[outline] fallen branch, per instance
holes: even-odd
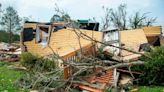
[[[113,65],[109,67],[105,68],[107,70],[115,68],[120,68],[129,66],[140,65],[144,65],[144,62],[142,61],[136,61],[134,62],[125,63],[121,63],[114,65]]]
[[[151,58],[149,57],[143,53],[138,52],[130,49],[118,46],[117,46],[110,44],[105,43],[92,38],[92,37],[89,36],[79,30],[78,31],[77,33],[76,30],[71,30],[73,31],[77,34],[79,32],[80,32],[79,35],[84,39],[97,43],[103,44],[103,45],[117,48],[123,50],[137,54],[143,55],[144,56],[148,58]]]
[[[87,69],[100,68],[105,69],[103,70],[108,70],[116,68],[120,68],[129,66],[140,65],[144,65],[144,62],[142,61],[135,61],[133,62],[124,63],[120,63],[110,66],[103,66],[99,65],[91,66],[79,66],[81,65],[77,66],[80,68]]]

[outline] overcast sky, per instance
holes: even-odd
[[[56,4],[70,15],[72,19],[92,19],[93,17],[97,18],[95,19],[100,22],[101,18],[103,15],[102,6],[108,7],[110,8],[114,8],[118,7],[121,3],[127,4],[127,11],[129,15],[130,16],[136,12],[136,11],[147,12],[151,12],[150,16],[155,17],[157,17],[157,23],[154,25],[162,25],[164,29],[164,0],[0,0],[0,3],[2,3],[2,7],[3,9],[7,7],[8,6],[12,6],[17,10],[19,15],[22,17],[30,17],[34,20],[37,21],[48,22],[52,16],[55,12],[54,10],[55,4],[56,3],[58,3]]]

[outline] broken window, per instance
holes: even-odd
[[[34,32],[33,28],[24,28],[23,33],[23,42],[30,41],[32,41],[34,37]]]
[[[43,48],[45,48],[48,42],[49,26],[38,26],[38,27],[36,31],[36,43],[40,43],[41,44]]]

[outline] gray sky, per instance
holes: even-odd
[[[8,6],[12,6],[17,10],[19,15],[22,17],[29,17],[36,21],[48,22],[52,16],[55,12],[54,10],[55,4],[56,3],[58,3],[56,4],[70,15],[72,19],[91,19],[95,16],[96,20],[100,22],[103,15],[102,6],[104,6],[110,8],[114,8],[118,7],[121,3],[123,3],[127,4],[127,11],[129,15],[130,16],[136,12],[137,11],[146,12],[150,12],[152,13],[148,16],[157,17],[157,23],[154,25],[160,25],[164,27],[164,0],[0,0],[0,3],[2,3],[2,7],[3,9],[7,7]]]

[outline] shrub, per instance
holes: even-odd
[[[64,80],[63,76],[63,70],[61,69],[56,68],[55,61],[59,60],[58,59],[54,57],[50,59],[51,58],[45,58],[34,55],[30,53],[25,52],[27,53],[22,53],[21,58],[21,64],[27,68],[27,72],[25,72],[25,74],[23,76],[16,80],[16,82],[14,84],[18,87],[22,88],[29,89],[39,90],[39,92],[49,92],[50,88],[54,88],[58,86],[59,85],[63,84],[63,83]],[[62,79],[63,81],[61,81],[57,81]],[[57,92],[62,92],[60,91],[59,91]]]
[[[31,54],[32,53],[25,52],[21,54],[21,64],[26,67],[29,68],[33,67],[35,64],[38,58],[38,57]]]
[[[164,67],[163,69],[164,65],[164,47],[156,47],[153,49],[148,53],[145,54],[150,58],[144,57],[142,57],[141,60],[145,61],[145,65],[143,66],[139,66],[134,68],[136,69],[143,72],[143,74],[139,77],[141,78],[141,82],[142,84],[151,85],[162,85],[160,84],[164,85]]]
[[[27,52],[23,53],[22,52],[21,59],[21,64],[27,68],[27,69],[37,71],[50,71],[54,69],[55,69],[56,66],[54,60],[53,59],[51,60],[47,58],[40,57]]]

